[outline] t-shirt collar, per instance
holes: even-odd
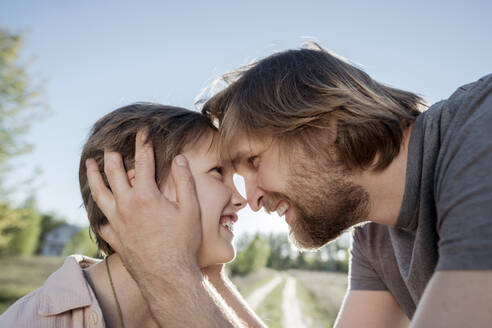
[[[411,134],[408,147],[408,154],[405,183],[405,189],[401,208],[395,226],[403,229],[412,231],[416,229],[418,224],[419,203],[420,203],[419,197],[420,193],[422,169],[423,157],[423,149],[422,145],[423,141],[423,126],[424,115],[419,115],[414,123]]]

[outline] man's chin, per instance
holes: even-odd
[[[289,226],[289,239],[292,245],[297,249],[301,251],[314,251],[318,250],[335,238],[331,239],[318,239],[320,238],[315,239],[310,236],[307,232],[296,227]]]
[[[289,224],[289,240],[299,251],[314,251],[318,250],[330,242],[341,236],[346,229],[335,225],[330,228],[322,225],[316,225],[316,227],[309,226],[305,219],[303,220],[297,217],[291,217]]]

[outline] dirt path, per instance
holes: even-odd
[[[282,304],[283,317],[282,324],[282,328],[306,328],[305,320],[302,313],[299,301],[296,294],[296,281],[294,277],[288,276],[286,279],[286,283],[283,291]]]
[[[255,310],[262,301],[276,286],[282,282],[283,278],[279,276],[276,277],[266,284],[260,287],[248,296],[246,300],[253,310]]]

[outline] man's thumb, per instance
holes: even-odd
[[[173,164],[172,173],[173,177],[176,187],[176,193],[177,201],[179,208],[183,210],[190,211],[189,215],[197,215],[198,209],[198,203],[195,186],[194,180],[190,170],[188,161],[184,155],[178,155],[175,159]]]

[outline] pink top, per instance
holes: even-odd
[[[77,255],[67,257],[62,267],[50,275],[42,287],[28,294],[17,301],[0,316],[0,327],[32,328],[71,327],[75,328],[90,327],[105,328],[105,323],[102,312],[94,293],[84,276],[82,269],[97,263],[99,260]]]

